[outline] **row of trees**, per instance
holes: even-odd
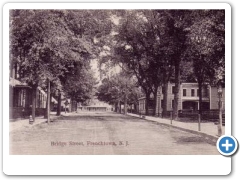
[[[119,65],[127,72],[136,78],[136,84],[141,87],[146,97],[146,114],[148,114],[150,96],[154,95],[154,113],[156,113],[156,107],[158,87],[162,85],[164,94],[163,99],[163,117],[167,112],[167,101],[168,83],[171,82],[175,83],[174,94],[173,119],[178,118],[178,104],[180,84],[183,81],[188,81],[197,82],[199,86],[199,104],[200,102],[199,112],[201,115],[202,107],[202,88],[205,83],[215,84],[222,77],[224,77],[225,61],[225,14],[224,10],[128,10],[116,12],[114,18],[120,22],[114,24],[111,42],[108,42],[109,52],[100,60],[100,64],[106,64]]]
[[[126,72],[122,71],[121,72],[111,75],[113,76],[108,76],[102,80],[102,84],[98,87],[98,90],[96,94],[99,100],[104,101],[111,104],[115,106],[115,111],[121,113],[121,104],[124,104],[124,114],[128,113],[127,112],[127,107],[130,106],[134,105],[134,109],[137,109],[138,99],[140,95],[140,90],[137,86],[137,80]]]
[[[26,83],[33,88],[32,104],[32,113],[33,119],[35,118],[36,90],[38,86],[48,90],[48,99],[57,93],[58,97],[58,114],[60,114],[61,100],[61,94],[64,93],[66,97],[78,102],[82,102],[91,97],[96,81],[93,76],[90,66],[90,60],[98,56],[103,45],[104,37],[111,32],[111,20],[107,18],[109,17],[108,11],[73,10],[10,10],[10,63],[11,67],[16,69],[20,80]]]
[[[82,102],[91,97],[93,88],[96,84],[90,65],[90,59],[98,59],[100,70],[103,64],[107,70],[117,66],[121,67],[121,73],[106,77],[99,88],[97,95],[100,99],[116,105],[122,103],[136,104],[139,96],[139,86],[143,91],[146,97],[146,113],[148,114],[149,101],[152,94],[154,98],[154,113],[156,113],[157,94],[159,86],[163,87],[164,96],[163,103],[163,116],[167,111],[167,95],[169,82],[175,82],[173,111],[174,118],[178,118],[178,102],[180,85],[181,81],[191,81],[198,82],[199,90],[200,114],[202,107],[202,88],[205,82],[214,84],[220,77],[224,77],[225,61],[225,10],[98,10],[10,10],[10,36],[11,66],[18,70],[19,78],[30,85],[34,91],[39,86],[45,89],[50,89],[48,99],[56,92],[60,103],[62,91],[68,97],[78,102]],[[35,116],[35,96],[33,92],[33,119]]]

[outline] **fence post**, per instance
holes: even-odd
[[[198,131],[201,131],[201,116],[202,115],[198,114]]]

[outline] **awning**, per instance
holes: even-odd
[[[10,78],[9,85],[13,87],[18,86],[28,86],[27,83],[23,83],[20,81],[11,77]]]
[[[9,85],[13,87],[31,87],[26,84],[28,83],[24,83],[18,80],[11,77],[10,78]],[[38,89],[46,98],[47,96],[47,95],[45,91],[43,91],[41,87],[38,87]],[[52,97],[52,102],[57,103],[57,100],[56,99]]]

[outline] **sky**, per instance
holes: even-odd
[[[100,73],[98,67],[98,60],[96,59],[92,59],[94,60],[91,60],[90,64],[92,69],[94,72],[94,76],[99,82],[100,80]]]
[[[94,77],[99,81],[101,81],[100,76],[100,74],[98,66],[98,59],[93,59],[90,64],[92,69],[94,72]],[[112,22],[116,25],[120,24],[119,23],[120,18],[116,16],[112,16],[111,21],[112,19]],[[108,73],[110,74],[114,74],[120,72],[120,67],[115,67]],[[109,50],[111,49],[107,46],[105,46],[105,49]],[[104,53],[100,53],[100,57],[102,55],[104,55]],[[112,35],[115,35],[114,31],[113,33],[112,31]]]

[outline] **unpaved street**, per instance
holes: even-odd
[[[56,154],[63,155],[92,155],[96,154],[101,155],[170,155],[185,155],[208,154],[210,155],[219,154],[215,146],[208,143],[205,139],[200,136],[189,133],[176,129],[141,119],[109,112],[93,112],[95,113],[81,114],[70,114],[66,117],[62,117],[49,124],[45,123],[40,124],[30,127],[22,127],[10,132],[10,154],[47,154],[52,155]]]

